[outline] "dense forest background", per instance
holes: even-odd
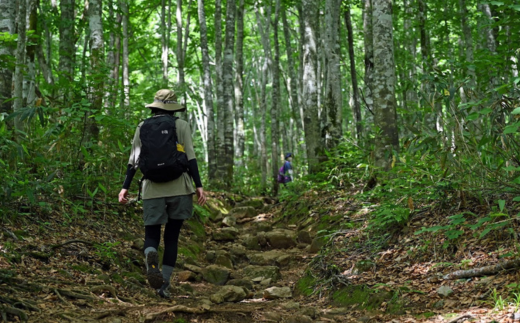
[[[305,1],[173,1],[107,0],[76,1],[0,0],[0,204],[6,206],[13,202],[48,208],[52,197],[78,197],[113,201],[120,187],[135,126],[150,113],[143,105],[152,101],[156,90],[172,87],[188,110],[182,117],[190,122],[206,187],[248,194],[278,194],[276,175],[285,152],[295,153],[296,183],[302,190],[318,183],[330,188],[348,187],[350,183],[362,180],[370,189],[376,181],[393,180],[399,197],[431,199],[455,195],[463,201],[466,196],[517,190],[519,165],[518,156],[518,82],[520,5],[516,0],[492,1],[433,1],[425,0]]]

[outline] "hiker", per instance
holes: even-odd
[[[283,166],[279,169],[278,180],[279,183],[285,184],[292,181],[293,179],[293,175],[292,160],[293,154],[291,153],[286,153],[285,156],[285,161]]]
[[[170,280],[177,259],[179,234],[184,220],[189,219],[193,212],[193,194],[196,193],[199,205],[205,205],[206,197],[202,186],[192,141],[190,126],[186,121],[174,117],[174,113],[187,110],[177,102],[176,94],[171,90],[163,89],[157,92],[154,98],[154,102],[145,106],[151,110],[152,117],[142,122],[138,125],[134,136],[124,184],[119,194],[119,202],[125,205],[128,201],[128,190],[138,167],[143,174],[142,184],[143,214],[145,229],[144,256],[148,282],[162,298],[170,298]],[[160,243],[162,225],[165,225],[164,236],[164,253],[162,265],[162,273],[159,267],[159,261],[158,248]],[[159,167],[168,164],[168,170]],[[170,162],[175,162],[175,166],[169,166]]]

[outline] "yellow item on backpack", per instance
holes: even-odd
[[[177,144],[177,149],[180,153],[181,152],[185,153],[184,146],[178,143]]]

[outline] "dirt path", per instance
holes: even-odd
[[[15,250],[16,252],[0,258],[0,314],[4,322],[130,322],[341,322],[341,313],[325,315],[311,299],[297,294],[294,287],[310,260],[310,236],[296,232],[295,226],[274,225],[272,214],[262,213],[263,205],[250,206],[246,204],[233,209],[222,217],[218,217],[204,226],[205,240],[197,242],[187,226],[183,233],[179,261],[172,283],[172,299],[166,300],[158,297],[145,281],[141,249],[138,242],[120,239],[127,236],[142,237],[139,221],[128,221],[128,227],[124,228],[119,224],[87,219],[66,224],[58,213],[43,224],[7,225],[0,236],[0,251]],[[186,257],[191,252],[199,256]],[[101,245],[95,241],[108,241]]]

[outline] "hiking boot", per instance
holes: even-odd
[[[171,294],[169,290],[170,286],[170,283],[168,282],[164,282],[162,286],[158,289],[157,290],[158,295],[163,298],[169,299],[171,296]]]
[[[161,287],[163,283],[163,279],[161,271],[159,269],[159,257],[157,251],[151,251],[146,255],[147,278],[149,283],[152,288],[157,289]]]

